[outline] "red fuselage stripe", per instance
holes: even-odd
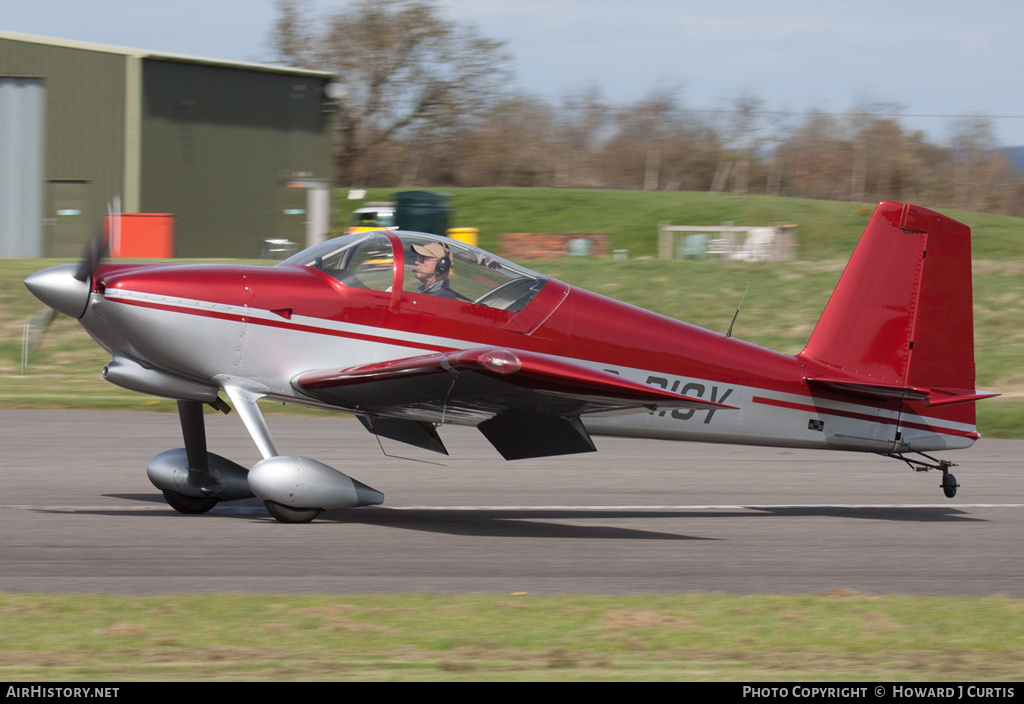
[[[209,310],[205,310],[144,301],[131,300],[119,298],[107,298],[113,302],[183,314],[227,320],[242,323],[338,337],[440,352],[457,350],[457,348],[358,333],[334,330],[327,328],[290,323],[284,320],[276,321],[255,317]]]
[[[891,425],[897,425],[931,432],[975,439],[979,438],[980,434],[976,432],[959,430],[937,427],[931,425],[855,412],[821,407],[779,400],[765,397],[756,396],[751,400],[755,403],[817,414],[830,415]]]

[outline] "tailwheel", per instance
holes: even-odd
[[[176,511],[183,514],[194,515],[203,514],[209,511],[220,501],[214,497],[195,497],[168,490],[162,490],[163,495],[168,504]]]
[[[950,468],[958,465],[946,460],[937,460],[922,452],[915,452],[928,461],[913,458],[909,458],[900,453],[891,453],[886,456],[906,462],[915,472],[926,472],[932,470],[938,470],[942,472],[942,478],[940,486],[947,498],[954,498],[960,485],[953,474],[949,472]]]
[[[264,502],[267,509],[274,518],[280,522],[285,523],[307,523],[313,520],[320,514],[322,510],[318,508],[301,508],[291,507],[269,500]]]
[[[955,497],[959,486],[954,475],[946,471],[943,475],[941,487],[946,497],[951,498]]]

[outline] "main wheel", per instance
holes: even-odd
[[[321,513],[321,509],[317,508],[299,508],[289,507],[273,501],[265,501],[266,508],[275,519],[283,523],[307,523],[312,521]]]
[[[219,499],[212,497],[195,497],[168,490],[163,490],[162,492],[165,499],[170,506],[179,513],[191,515],[203,514],[209,511],[218,503]]]

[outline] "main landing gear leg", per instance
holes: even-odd
[[[210,470],[207,453],[207,446],[203,413],[203,403],[196,401],[178,400],[178,410],[188,464],[188,484],[194,486],[205,486],[211,483]],[[211,496],[192,496],[163,488],[162,492],[168,504],[177,511],[184,514],[203,514],[212,509],[218,502],[218,498]]]
[[[924,472],[936,469],[942,472],[940,487],[947,498],[952,498],[956,496],[959,485],[955,477],[948,469],[957,465],[947,460],[937,460],[923,453],[918,454],[927,459],[929,463],[919,459],[911,459],[899,454],[892,453],[887,456],[903,461],[915,471]]]
[[[280,523],[307,523],[315,519],[323,509],[314,505],[305,505],[295,497],[296,487],[303,483],[309,483],[311,476],[300,477],[299,465],[301,458],[281,457],[257,402],[263,394],[225,383],[224,388],[250,435],[264,459],[249,471],[249,485],[255,495],[264,500],[268,512]],[[285,477],[279,476],[273,468],[283,468]]]
[[[232,461],[207,451],[203,404],[197,401],[178,401],[179,416],[185,448],[175,448],[157,454],[147,464],[147,474],[152,484],[162,492],[168,504],[182,514],[202,514],[211,510],[218,502],[239,500],[254,497],[248,485],[248,470]],[[209,404],[223,413],[231,409],[219,399]]]

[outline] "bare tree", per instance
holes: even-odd
[[[716,118],[696,118],[698,112],[681,109],[679,89],[662,86],[630,105],[609,105],[597,86],[566,94],[558,105],[508,89],[510,58],[501,43],[481,37],[473,27],[444,19],[437,0],[351,0],[342,8],[318,17],[311,0],[277,0],[278,16],[268,37],[274,61],[334,72],[339,93],[335,122],[336,181],[341,185],[389,186],[422,183],[459,186],[503,185],[723,191],[731,183],[737,194],[763,189],[766,193],[825,199],[908,199],[935,207],[951,206],[998,212],[1024,208],[1018,175],[995,144],[990,120],[981,116],[956,122],[949,147],[938,146],[901,125],[899,105],[863,102],[845,115],[812,112],[802,117],[764,109],[764,101],[748,92],[737,95]]]
[[[776,147],[776,156],[788,167],[790,183],[789,195],[808,198],[845,200],[850,192],[848,176],[852,173],[853,149],[848,136],[848,130],[833,116],[821,113],[810,113],[802,124],[798,126]]]
[[[1006,156],[996,149],[991,120],[981,115],[957,119],[953,126],[953,134],[951,142],[954,173],[954,206],[973,210],[996,209],[1011,197],[1006,188],[1010,183],[1008,176],[1011,170]]]
[[[594,185],[594,162],[605,128],[609,122],[610,111],[599,87],[592,86],[581,91],[569,92],[563,96],[559,117],[559,139],[555,183],[558,187]]]
[[[765,101],[745,91],[732,100],[729,115],[729,140],[736,154],[735,161],[736,178],[733,191],[738,195],[747,193],[749,180],[750,164],[757,149],[757,141],[756,137],[760,116]]]
[[[661,186],[663,152],[667,142],[679,126],[678,89],[670,88],[653,88],[647,95],[631,105],[622,107],[615,111],[612,123],[615,131],[603,147],[604,175],[605,184],[617,188],[642,188],[646,190],[658,190]]]
[[[529,187],[554,185],[558,150],[557,141],[557,126],[553,109],[543,101],[528,96],[511,94],[479,120],[456,141],[460,155],[451,161],[457,162],[457,178],[453,179],[458,185],[511,186]]]
[[[908,170],[911,165],[908,155],[907,137],[896,116],[904,109],[899,104],[862,101],[847,113],[853,157],[851,168],[850,200],[856,201],[886,199],[900,199],[905,186],[903,179],[910,176]]]
[[[272,61],[299,68],[314,69],[320,66],[319,48],[310,41],[315,33],[315,19],[312,15],[309,0],[277,0],[278,16],[267,38]]]
[[[339,182],[357,183],[367,175],[367,157],[373,150],[414,129],[421,140],[431,133],[441,135],[459,130],[466,119],[487,109],[501,95],[510,76],[510,60],[501,43],[481,37],[473,27],[446,20],[437,5],[427,0],[354,0],[347,7],[324,18],[312,17],[309,5],[301,0],[278,0],[279,15],[269,38],[275,61],[336,73],[340,97],[335,115],[337,132],[336,153]]]

